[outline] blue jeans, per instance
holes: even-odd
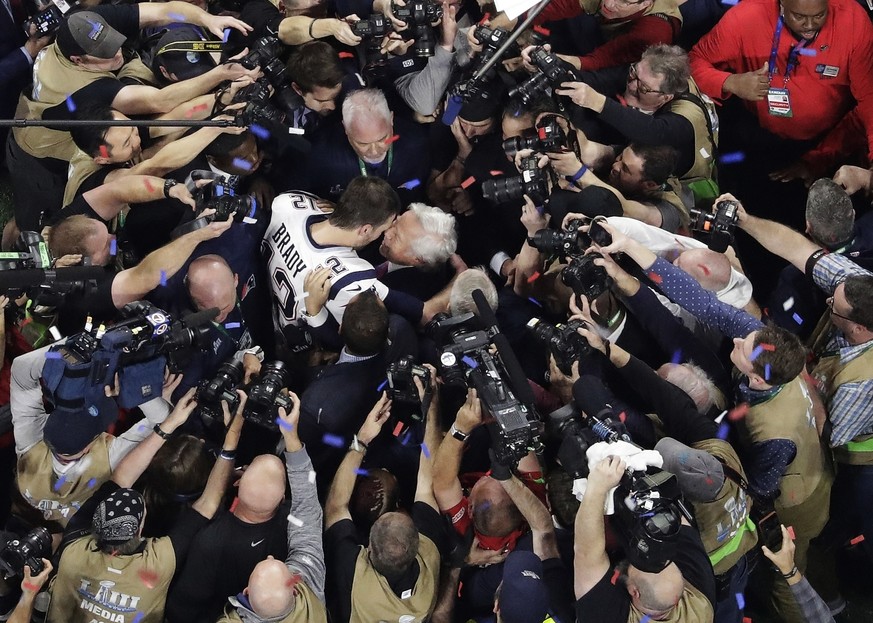
[[[832,506],[831,521],[837,524],[836,534],[841,541],[845,542],[860,535],[864,536],[863,547],[868,559],[873,562],[873,465],[850,465],[840,463],[832,492]]]
[[[737,594],[744,594],[748,580],[750,571],[749,557],[754,553],[749,551],[734,566],[728,573],[730,575],[729,586],[725,595],[716,603],[714,623],[742,623],[743,617],[743,611],[737,598]]]

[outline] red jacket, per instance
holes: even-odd
[[[780,117],[769,114],[767,100],[743,103],[757,118],[763,128],[783,138],[802,140],[820,138],[836,126],[857,101],[858,113],[864,124],[869,144],[873,131],[873,27],[862,8],[853,0],[830,0],[827,19],[816,40],[808,47],[816,55],[800,57],[799,64],[784,87],[788,89],[793,117]],[[768,62],[779,13],[778,0],[744,0],[728,11],[714,29],[701,39],[689,54],[692,74],[700,89],[714,99],[723,99],[722,85],[730,74],[750,72],[759,69]],[[783,31],[779,42],[775,72],[771,79],[771,88],[783,88],[784,77],[790,47],[798,41],[786,26]],[[826,66],[829,73],[838,72],[834,77],[824,76]]]

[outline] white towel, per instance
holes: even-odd
[[[636,471],[643,471],[649,466],[661,468],[663,464],[663,459],[659,452],[652,450],[644,450],[630,443],[621,440],[616,442],[598,442],[589,447],[586,454],[590,471],[603,459],[609,456],[617,456],[623,459],[629,469]],[[572,492],[578,500],[582,500],[587,489],[587,478],[581,478],[574,481]],[[604,515],[610,515],[614,513],[613,493],[617,487],[613,487],[608,493],[604,507]]]

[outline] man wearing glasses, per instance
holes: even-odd
[[[873,559],[873,436],[873,274],[863,269],[844,255],[828,252],[802,235],[781,224],[751,216],[739,208],[739,225],[769,251],[787,260],[800,270],[805,272],[827,296],[828,310],[813,335],[813,353],[818,359],[811,373],[818,383],[829,414],[822,436],[832,448],[837,470],[833,499],[834,507],[831,517],[846,524],[837,527],[854,530],[848,538],[858,536],[858,526],[865,538],[863,545],[868,557]],[[814,322],[816,318],[804,318],[804,322]]]

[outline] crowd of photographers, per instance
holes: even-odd
[[[143,2],[4,0],[0,16],[0,109],[14,213],[3,232],[0,259],[0,435],[2,517],[0,607],[3,620],[94,623],[243,622],[743,623],[750,616],[793,623],[851,620],[844,591],[869,575],[873,554],[873,256],[870,208],[873,119],[873,9],[852,0],[545,0],[539,4],[449,0],[242,0]]]

